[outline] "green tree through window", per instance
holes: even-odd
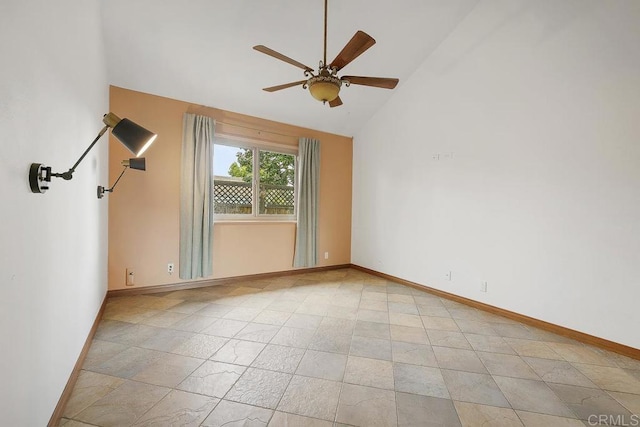
[[[259,154],[260,174],[259,172],[260,182],[264,184],[293,186],[295,177],[295,167],[294,162],[295,157],[289,154],[284,154],[260,150]],[[248,149],[240,149],[236,155],[236,161],[230,165],[228,172],[230,176],[241,178],[246,182],[251,182],[253,170],[252,150]]]

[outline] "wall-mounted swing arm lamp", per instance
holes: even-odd
[[[137,157],[143,154],[146,150],[156,139],[157,135],[129,120],[125,118],[121,119],[113,113],[108,113],[103,116],[104,127],[72,167],[68,171],[61,173],[53,173],[50,166],[45,166],[39,163],[32,163],[30,167],[29,176],[29,182],[32,193],[43,193],[49,189],[49,185],[52,177],[62,178],[65,180],[71,180],[76,168],[106,131],[112,127],[112,134],[128,149]]]
[[[146,170],[146,163],[145,158],[132,158],[127,160],[123,160],[121,163],[124,168],[112,187],[108,188],[101,186],[97,186],[97,197],[100,199],[104,197],[104,192],[112,192],[128,168],[144,171]]]

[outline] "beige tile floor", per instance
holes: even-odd
[[[623,424],[640,425],[640,361],[614,354],[351,269],[343,269],[194,289],[110,299],[61,423],[65,426],[344,426],[571,426]]]

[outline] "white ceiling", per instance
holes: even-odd
[[[272,93],[264,92],[262,88],[305,79],[302,70],[251,49],[254,45],[262,44],[315,69],[322,58],[324,0],[103,0],[103,20],[109,80],[113,85],[199,104],[348,136],[354,135],[392,95],[392,90],[352,85],[341,90],[342,107],[331,108],[317,101],[299,86]],[[399,78],[399,87],[468,14],[479,0],[329,0],[327,58],[329,63],[358,29],[374,37],[378,42],[339,74]]]

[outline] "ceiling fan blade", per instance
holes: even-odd
[[[302,81],[298,81],[280,85],[271,87],[265,88],[262,90],[269,92],[273,92],[291,87],[300,85],[306,82],[308,80],[300,80]]]
[[[351,84],[361,85],[382,88],[390,89],[394,89],[400,80],[396,78],[365,77],[357,76],[343,76],[340,80],[347,80]]]
[[[346,44],[342,50],[331,63],[329,67],[334,67],[338,70],[342,69],[376,43],[376,41],[370,36],[362,31],[358,30],[350,41]]]
[[[329,102],[329,105],[331,108],[339,106],[343,104],[339,96],[333,100]]]
[[[265,46],[261,45],[253,46],[253,49],[288,63],[302,69],[306,71],[313,71],[313,69],[280,53],[273,50]]]

